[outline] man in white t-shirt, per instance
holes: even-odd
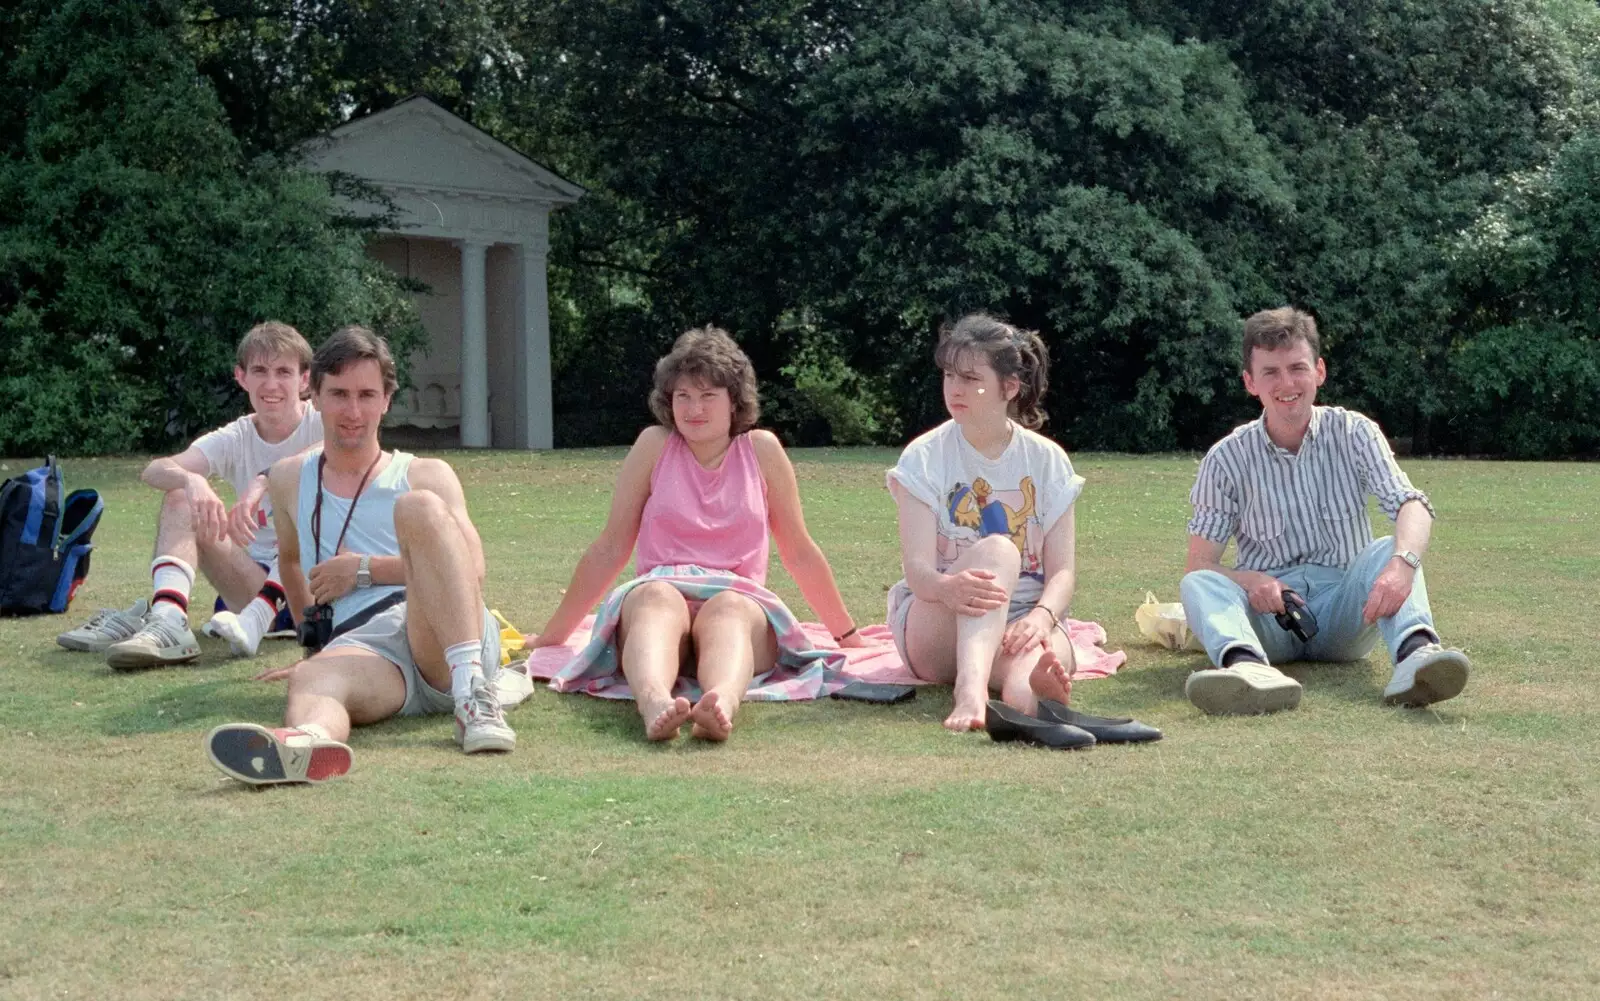
[[[304,338],[288,324],[267,321],[249,330],[238,347],[235,380],[247,392],[253,412],[204,435],[179,454],[151,460],[140,479],[165,495],[160,511],[152,570],[153,595],[124,610],[107,610],[56,639],[65,648],[105,654],[108,664],[118,670],[137,670],[193,661],[201,653],[188,619],[188,605],[197,567],[219,592],[218,611],[211,623],[213,633],[227,640],[235,655],[254,656],[264,635],[291,626],[284,591],[277,575],[277,541],[265,502],[265,473],[276,460],[305,451],[323,440],[322,420],[306,399],[312,351]],[[208,482],[215,475],[233,484],[238,501],[230,512]]]

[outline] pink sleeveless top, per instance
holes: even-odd
[[[651,492],[643,508],[636,544],[636,574],[641,576],[658,566],[691,564],[714,570],[729,570],[763,585],[769,561],[769,531],[766,486],[748,433],[734,437],[719,467],[711,471],[701,466],[676,430],[669,437],[651,475]]]

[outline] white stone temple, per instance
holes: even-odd
[[[350,122],[303,147],[309,169],[344,172],[380,188],[397,206],[396,225],[371,244],[368,253],[396,272],[427,284],[432,291],[417,300],[431,346],[411,359],[412,387],[396,393],[387,422],[429,428],[459,427],[462,447],[552,448],[552,407],[547,283],[548,221],[551,210],[579,200],[584,190],[520,154],[426,98],[416,96],[392,108]],[[356,205],[358,211],[379,212],[378,206]]]

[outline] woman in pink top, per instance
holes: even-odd
[[[614,591],[597,618],[594,641],[551,684],[561,690],[579,690],[581,681],[621,666],[650,740],[671,740],[687,722],[696,738],[720,741],[730,736],[735,714],[754,676],[765,675],[781,660],[797,661],[816,654],[781,601],[765,588],[769,528],[783,562],[826,627],[846,647],[862,643],[825,558],[805,527],[794,469],[775,435],[753,428],[759,412],[754,371],[748,359],[726,332],[709,326],[684,333],[656,367],[650,407],[659,424],[643,431],[623,462],[606,525],[578,563],[562,602],[531,646],[561,645],[611,585],[637,546],[637,578]],[[693,674],[704,694],[695,702],[672,694],[681,672]]]

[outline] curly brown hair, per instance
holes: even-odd
[[[671,351],[657,362],[649,404],[652,414],[660,424],[669,429],[675,428],[671,396],[682,378],[687,378],[700,385],[728,390],[731,406],[730,435],[736,436],[755,428],[760,412],[756,378],[750,359],[725,330],[712,326],[690,329],[678,337]]]

